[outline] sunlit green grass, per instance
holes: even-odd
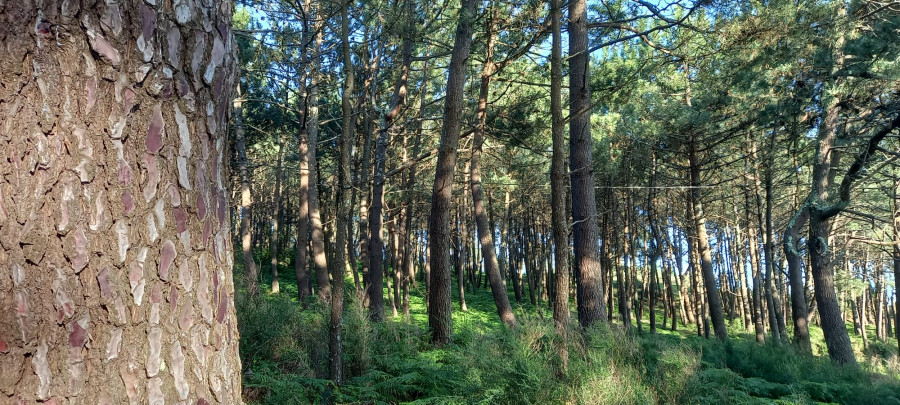
[[[308,309],[300,310],[292,268],[280,268],[281,294],[268,294],[270,268],[263,266],[261,286],[265,292],[258,301],[249,304],[238,291],[238,306],[246,401],[253,403],[394,403],[471,404],[619,403],[628,404],[661,403],[693,404],[770,403],[792,404],[821,403],[900,404],[896,339],[878,343],[870,330],[870,349],[864,353],[860,337],[849,331],[862,366],[856,369],[838,366],[828,360],[820,328],[811,327],[814,356],[798,354],[792,346],[770,342],[760,346],[738,318],[728,326],[731,339],[727,344],[697,336],[695,325],[678,325],[677,332],[662,328],[662,311],[657,311],[658,334],[650,335],[646,308],[642,335],[633,326],[627,334],[616,319],[610,326],[578,334],[574,313],[566,340],[556,333],[545,302],[543,319],[524,293],[525,305],[514,302],[511,286],[508,293],[521,327],[511,332],[499,321],[489,289],[466,290],[467,311],[460,310],[456,283],[452,289],[454,342],[436,349],[429,341],[423,282],[411,287],[409,321],[401,314],[393,318],[390,304],[386,301],[386,322],[376,325],[369,322],[349,276],[346,281],[346,303],[344,317],[344,365],[347,381],[337,388],[327,377],[327,306],[311,298]],[[568,369],[562,370],[558,348],[568,348]]]

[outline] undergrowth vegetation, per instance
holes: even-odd
[[[734,328],[733,338],[727,343],[704,339],[683,327],[677,332],[662,330],[657,334],[625,332],[618,323],[581,332],[571,330],[564,341],[554,329],[551,318],[542,319],[532,307],[518,307],[519,329],[505,329],[496,317],[489,291],[467,292],[468,313],[454,308],[454,341],[438,349],[429,343],[425,316],[390,318],[380,325],[369,322],[359,297],[349,282],[344,321],[344,364],[347,383],[335,387],[328,378],[327,306],[314,301],[304,310],[290,294],[264,295],[250,302],[239,293],[236,302],[238,311],[245,400],[250,403],[281,404],[331,403],[496,404],[793,404],[822,403],[865,404],[900,404],[900,394],[896,350],[886,344],[871,343],[860,368],[836,366],[825,356],[802,355],[789,345],[759,344],[741,327]],[[422,291],[416,290],[411,303],[413,314],[425,314]],[[558,353],[563,343],[568,351],[568,366],[564,371]]]

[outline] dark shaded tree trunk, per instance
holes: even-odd
[[[0,260],[4,269],[0,282],[0,369],[6,378],[0,379],[0,398],[19,403],[241,403],[241,373],[232,275],[233,255],[228,212],[228,115],[232,111],[231,99],[237,75],[230,2],[207,7],[192,2],[177,14],[168,7],[132,2],[47,1],[39,2],[5,2],[0,7],[0,104],[19,106],[0,129],[0,196]],[[147,76],[133,74],[152,61],[155,67]],[[169,79],[162,74],[162,65],[172,70]]]
[[[788,277],[791,290],[791,310],[794,329],[794,343],[807,353],[811,353],[811,344],[807,319],[808,308],[805,295],[805,288],[803,280],[802,265],[799,250],[800,230],[805,226],[809,216],[808,208],[804,205],[791,218],[786,228],[783,239],[783,248],[788,267]]]
[[[353,109],[351,103],[351,98],[354,92],[354,69],[352,63],[349,36],[349,7],[350,1],[343,1],[341,8],[341,41],[343,45],[343,70],[345,77],[341,99],[342,103],[342,132],[339,144],[340,148],[336,197],[335,240],[333,245],[334,259],[331,264],[331,271],[333,286],[331,293],[329,332],[329,363],[330,377],[337,386],[343,383],[342,326],[344,291],[344,276],[347,266],[347,248],[349,215],[350,207],[349,201],[350,197],[350,156],[353,140]]]
[[[565,124],[563,120],[562,87],[562,53],[561,20],[562,16],[560,0],[550,0],[550,15],[552,42],[551,49],[551,116],[552,128],[551,189],[551,216],[555,273],[555,293],[553,299],[553,316],[557,332],[563,336],[559,349],[563,371],[567,366],[568,355],[565,340],[569,319],[569,251],[568,224],[566,208],[565,138]],[[604,240],[604,246],[608,245],[608,241]]]
[[[406,104],[408,78],[413,46],[412,33],[414,21],[409,21],[406,26],[401,53],[402,62],[398,80],[392,97],[390,110],[381,113],[379,120],[379,134],[376,141],[375,154],[375,162],[372,195],[372,205],[368,223],[369,241],[368,245],[369,279],[367,290],[370,303],[370,318],[375,321],[381,321],[384,317],[383,286],[383,279],[384,245],[382,233],[382,214],[384,194],[385,170],[385,164],[388,134],[395,119]],[[407,10],[407,14],[412,14],[413,10]],[[413,7],[411,1],[409,7]]]
[[[574,244],[574,264],[576,277],[578,318],[581,325],[586,328],[595,322],[606,322],[604,290],[599,261],[597,214],[595,199],[595,186],[592,157],[593,148],[590,132],[591,102],[589,80],[589,56],[587,50],[588,39],[587,30],[587,5],[585,0],[571,0],[569,4],[568,26],[569,42],[570,136],[569,142]]]
[[[452,184],[455,171],[460,132],[467,61],[470,53],[471,41],[479,2],[472,0],[463,0],[461,6],[455,34],[454,45],[450,63],[441,136],[432,195],[432,203],[429,221],[429,235],[431,284],[429,294],[429,325],[432,331],[432,342],[439,346],[449,343],[452,337],[451,312],[451,289],[450,242],[450,207],[452,192]]]

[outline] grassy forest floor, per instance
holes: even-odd
[[[562,337],[554,331],[551,313],[546,309],[542,319],[534,306],[527,304],[514,308],[521,327],[511,332],[499,322],[489,289],[466,291],[467,312],[460,311],[455,283],[453,290],[453,344],[437,349],[429,343],[422,282],[411,289],[411,318],[391,317],[390,304],[386,309],[388,320],[379,326],[369,322],[350,279],[347,283],[347,302],[344,318],[344,358],[346,383],[336,388],[328,378],[327,324],[328,308],[313,302],[303,311],[298,303],[292,268],[280,268],[281,295],[263,294],[252,303],[243,296],[239,275],[235,275],[245,402],[252,403],[283,404],[327,403],[504,404],[644,404],[661,403],[694,404],[805,404],[809,403],[900,404],[900,369],[896,339],[878,343],[871,330],[869,348],[863,352],[861,338],[850,331],[860,368],[836,366],[827,359],[821,328],[811,327],[814,356],[801,355],[788,345],[758,344],[738,319],[729,325],[730,341],[726,344],[696,336],[696,325],[678,326],[678,331],[662,330],[651,336],[645,316],[644,334],[622,332],[620,323],[594,329],[583,334],[571,332],[565,342],[569,354],[568,371],[562,371],[558,351]],[[262,288],[267,292],[269,272],[267,265]]]

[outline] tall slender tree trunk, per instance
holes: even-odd
[[[892,262],[895,282],[900,279],[900,179],[895,179],[895,185],[893,191],[892,205],[893,237]],[[896,308],[895,312],[896,320],[894,327],[898,337],[900,337],[900,295],[896,291],[896,283],[895,286],[895,302]],[[898,345],[900,345],[900,338],[898,338]]]
[[[582,327],[587,327],[595,322],[606,323],[604,290],[599,261],[597,215],[594,189],[595,185],[592,157],[593,150],[590,129],[591,106],[587,23],[587,7],[586,0],[571,0],[569,4],[568,25],[569,45],[570,135],[569,141],[574,243],[574,263],[576,279],[578,317]]]
[[[450,206],[460,132],[467,61],[470,53],[471,41],[479,2],[472,0],[463,0],[459,14],[449,69],[445,101],[444,116],[432,195],[431,213],[429,219],[429,239],[431,271],[431,289],[429,293],[429,325],[432,331],[432,342],[439,346],[449,343],[452,337],[450,287],[451,283],[450,248]]]
[[[552,42],[551,49],[551,121],[552,147],[551,170],[551,215],[554,259],[555,267],[555,294],[553,298],[553,315],[557,332],[562,338],[558,350],[560,354],[563,371],[567,368],[568,358],[566,333],[568,329],[569,315],[569,252],[568,225],[566,209],[565,138],[565,124],[563,120],[562,90],[562,51],[561,22],[562,17],[560,0],[550,0],[550,15]],[[608,240],[603,240],[604,246],[608,246]]]
[[[341,39],[343,46],[343,71],[345,75],[341,97],[342,105],[342,132],[339,144],[340,150],[336,197],[337,202],[335,220],[335,240],[333,245],[334,259],[331,264],[331,271],[333,286],[331,293],[331,309],[329,327],[329,360],[330,378],[339,386],[343,381],[342,346],[342,324],[344,289],[344,276],[347,265],[347,248],[350,203],[350,157],[353,140],[353,109],[351,103],[351,98],[354,92],[355,80],[349,40],[350,0],[345,0],[341,6]]]
[[[662,243],[661,239],[654,215],[656,202],[655,187],[655,182],[657,174],[657,167],[656,154],[654,153],[652,157],[651,170],[651,175],[649,183],[648,196],[647,216],[650,227],[652,238],[648,254],[648,259],[650,262],[650,268],[651,274],[649,278],[649,306],[650,332],[656,334],[656,313],[658,282],[657,281],[657,260],[659,260]]]
[[[633,280],[630,279],[630,263],[633,257],[630,253],[631,218],[627,209],[628,205],[628,198],[624,191],[623,194],[626,208],[623,213],[623,232],[622,241],[623,245],[621,251],[622,264],[621,268],[617,270],[617,278],[619,285],[619,311],[622,316],[622,321],[626,330],[632,327],[631,287]]]
[[[404,315],[409,317],[410,311],[410,284],[415,282],[415,276],[418,260],[412,260],[418,257],[420,239],[414,230],[412,220],[415,216],[416,210],[414,195],[414,189],[416,182],[416,169],[414,165],[408,169],[406,183],[404,189],[404,202],[407,214],[405,231],[406,245],[406,263],[404,267],[408,281],[405,285],[404,292]],[[428,79],[428,66],[426,61],[423,69],[424,77],[419,90],[419,115],[415,125],[415,138],[411,156],[419,156],[422,142],[422,123],[424,119],[424,113],[425,97]],[[426,298],[428,294],[428,284],[426,280]],[[416,18],[412,12],[411,19]],[[425,278],[427,281],[429,276],[425,274]],[[412,235],[412,241],[408,240]],[[410,7],[414,7],[413,3]]]
[[[506,245],[509,247],[508,252],[508,266],[512,283],[513,283],[514,295],[516,302],[522,304],[522,298],[521,285],[519,281],[521,275],[518,264],[518,250],[514,241],[517,234],[517,229],[513,227],[511,199],[510,193],[508,190],[505,195],[505,199],[507,230]]]
[[[665,286],[667,293],[668,301],[667,303],[669,314],[671,318],[670,330],[675,331],[677,330],[677,316],[678,312],[675,305],[675,297],[673,285],[672,268],[672,264],[671,260],[666,260],[667,264],[664,265],[664,270]],[[670,253],[667,251],[663,257],[666,258]],[[668,212],[664,218],[669,218]],[[658,234],[659,230],[657,230],[657,236]]]
[[[308,52],[303,52],[299,72],[298,86],[300,95],[298,106],[300,126],[298,136],[298,190],[297,194],[298,204],[298,210],[295,218],[297,230],[295,250],[295,273],[298,290],[298,300],[305,309],[310,291],[309,250],[309,205],[308,201],[309,183],[309,163],[308,150],[309,146],[308,125],[306,117],[307,103],[307,84]],[[308,18],[304,23],[302,38],[304,44],[309,43],[310,22]],[[306,0],[303,8],[308,12],[311,8],[311,0]]]
[[[329,299],[331,292],[325,246],[325,233],[320,206],[319,194],[320,172],[317,159],[317,149],[319,125],[318,120],[318,85],[320,62],[320,51],[322,43],[322,31],[317,29],[318,33],[312,47],[310,58],[310,77],[307,130],[308,134],[308,151],[307,149],[309,178],[308,201],[311,238],[312,256],[316,272],[318,295],[319,299],[326,303]]]
[[[470,162],[470,185],[475,219],[485,270],[487,274],[497,311],[502,321],[511,328],[517,327],[517,323],[508,299],[507,291],[500,274],[499,265],[494,249],[493,232],[489,225],[484,203],[480,169],[480,163],[487,117],[486,112],[490,81],[493,70],[493,44],[494,38],[493,27],[496,9],[492,6],[485,24],[487,41],[486,48],[485,60],[480,83],[477,114],[477,125],[475,129]]]
[[[377,321],[384,319],[383,286],[383,269],[384,247],[382,232],[382,214],[383,206],[387,141],[388,134],[395,119],[405,105],[407,93],[407,84],[413,48],[412,32],[414,28],[414,17],[410,16],[404,31],[403,42],[401,53],[402,62],[399,75],[391,101],[390,109],[381,113],[379,120],[379,134],[376,141],[375,156],[375,166],[372,197],[372,205],[369,221],[369,231],[368,257],[370,278],[367,291],[370,298],[370,319]],[[412,14],[413,3],[409,2],[407,13]]]
[[[231,2],[208,6],[190,2],[176,15],[169,7],[130,2],[47,1],[39,2],[4,2],[0,30],[0,105],[16,107],[0,129],[0,195],[0,259],[4,274],[0,285],[0,394],[5,402],[28,403],[241,403],[241,374],[232,272],[233,260],[226,187],[228,176],[228,113],[240,114],[240,102],[232,109],[232,93],[237,77],[235,46],[230,27]],[[133,74],[153,60],[155,68],[147,77]],[[163,64],[172,72],[167,80],[162,73]]]
[[[716,337],[722,340],[727,340],[727,331],[725,326],[723,312],[712,267],[711,254],[706,227],[706,220],[701,199],[700,182],[700,167],[694,140],[689,144],[689,155],[690,167],[692,211],[693,227],[698,243],[700,267],[706,292],[706,297],[709,307],[709,313]]]
[[[308,202],[309,180],[308,139],[308,135],[304,127],[301,131],[298,148],[300,177],[297,198],[298,196],[298,213],[295,219],[297,222],[297,235],[295,259],[295,271],[298,287],[298,300],[305,306],[306,298],[309,294],[310,286],[309,257],[308,249],[309,241],[309,206]]]
[[[276,179],[274,193],[274,209],[272,225],[272,235],[270,239],[270,261],[272,277],[271,286],[271,293],[276,294],[280,292],[280,286],[278,276],[278,260],[279,228],[281,217],[281,209],[282,195],[281,191],[283,158],[284,146],[283,134],[280,133],[278,137],[278,150],[276,171],[275,175]]]
[[[250,297],[254,297],[259,293],[258,280],[258,271],[253,255],[252,209],[251,186],[251,175],[248,166],[246,150],[245,131],[243,125],[242,95],[238,84],[238,97],[234,101],[233,119],[235,127],[235,144],[238,160],[238,168],[241,185],[241,216],[240,229],[242,249],[242,254],[244,262],[244,275],[247,292]]]
[[[457,279],[458,295],[460,303],[460,309],[465,312],[468,311],[465,295],[465,262],[463,257],[465,249],[464,246],[464,242],[467,238],[461,235],[464,231],[464,225],[461,218],[460,209],[457,209],[456,214],[457,216],[456,221],[459,231],[454,233],[453,239],[454,239],[455,267],[457,274]],[[463,200],[459,207],[465,207],[465,202]]]
[[[805,287],[803,281],[802,265],[799,250],[800,230],[805,226],[809,216],[808,208],[804,205],[791,218],[786,228],[783,239],[783,248],[788,266],[788,277],[791,290],[791,310],[794,329],[794,343],[807,353],[811,353],[811,344],[807,319],[808,308],[805,293]]]

